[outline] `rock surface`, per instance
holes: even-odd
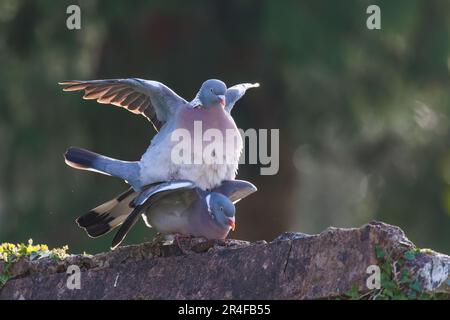
[[[264,241],[253,243],[238,240],[208,241],[201,239],[180,239],[184,251],[172,244],[146,243],[118,248],[114,251],[91,256],[73,255],[62,261],[55,261],[45,258],[34,261],[21,259],[8,268],[13,277],[0,290],[0,299],[328,299],[340,296],[355,286],[362,292],[367,292],[366,280],[370,276],[367,272],[367,266],[380,264],[374,249],[380,248],[392,257],[399,256],[415,247],[399,228],[379,222],[373,222],[360,228],[350,229],[329,228],[317,235],[307,235],[299,233],[287,233],[268,243]],[[450,293],[449,282],[450,257],[429,250],[420,253],[407,263],[426,291]],[[66,271],[72,264],[80,268],[80,289],[69,289],[67,283],[77,281]]]

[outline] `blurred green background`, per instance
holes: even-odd
[[[188,100],[192,99],[202,82],[209,78],[219,78],[230,84],[258,80],[263,86],[248,93],[238,104],[233,113],[239,128],[280,128],[280,172],[274,176],[259,176],[259,165],[243,165],[237,178],[253,181],[260,191],[238,204],[237,230],[231,237],[248,240],[271,240],[283,231],[319,232],[329,226],[356,227],[375,219],[400,226],[417,245],[450,253],[450,1],[441,0],[367,1],[360,0],[326,1],[138,1],[91,0],[83,1],[0,0],[0,241],[22,242],[32,237],[37,242],[57,246],[68,244],[72,252],[96,252],[108,250],[112,235],[92,241],[73,221],[76,217],[124,190],[124,183],[112,178],[71,169],[65,165],[62,156],[67,147],[74,145],[124,160],[138,160],[155,132],[145,119],[115,107],[82,100],[80,94],[63,93],[57,82],[62,80],[137,77],[164,82]],[[382,30],[371,31],[366,28],[366,8],[370,3],[381,6]],[[71,31],[66,28],[66,7],[77,3],[81,8],[81,30]],[[154,233],[139,222],[126,239],[125,245],[152,239]]]

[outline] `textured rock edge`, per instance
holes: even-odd
[[[391,256],[399,256],[415,247],[400,228],[380,222],[372,222],[359,228],[344,229],[331,227],[316,235],[307,235],[299,233],[286,233],[268,243],[264,241],[252,243],[237,240],[211,241],[195,238],[181,241],[184,251],[172,244],[146,243],[121,247],[113,251],[91,256],[73,255],[61,261],[54,261],[47,258],[31,261],[23,258],[11,265],[9,271],[12,277],[0,290],[0,299],[325,299],[340,296],[356,285],[361,292],[367,291],[367,266],[379,264],[374,247],[378,247]],[[449,279],[450,257],[430,250],[424,250],[408,263],[426,291],[450,293]],[[71,265],[77,265],[81,271],[81,290],[71,290],[67,288],[67,268]]]

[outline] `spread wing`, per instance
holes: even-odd
[[[251,183],[247,181],[241,180],[224,180],[220,185],[211,191],[221,193],[226,196],[234,203],[236,203],[242,199],[253,193],[257,191],[257,188]]]
[[[116,106],[122,107],[136,114],[140,114],[146,117],[153,125],[158,132],[164,123],[172,116],[179,107],[187,103],[187,101],[180,97],[171,89],[160,82],[135,78],[128,79],[113,79],[99,80],[77,81],[78,80],[60,82],[59,84],[65,86],[63,91],[84,91],[83,99],[94,100],[103,104],[112,104]]]
[[[231,87],[227,89],[226,94],[226,103],[225,110],[230,113],[236,102],[245,94],[247,89],[259,87],[261,85],[258,83],[245,83],[241,84],[238,84]]]

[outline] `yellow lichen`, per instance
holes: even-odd
[[[63,259],[69,255],[67,253],[68,249],[68,245],[61,248],[56,248],[49,250],[48,246],[44,244],[40,244],[34,245],[32,239],[29,239],[27,244],[21,243],[20,244],[4,243],[0,244],[0,261],[9,262],[15,259],[22,257],[28,257],[37,258],[41,257],[48,256],[54,259]]]

